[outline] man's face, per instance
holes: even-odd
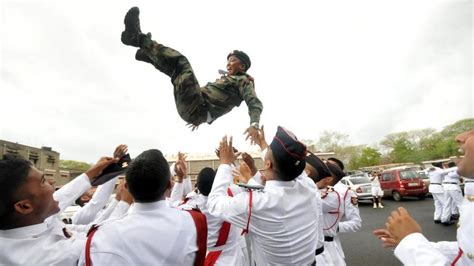
[[[44,219],[56,213],[60,210],[57,201],[53,199],[54,188],[45,178],[42,172],[38,171],[35,167],[31,167],[26,183],[17,190],[18,201],[27,200],[31,205],[32,209],[30,214],[33,214]]]
[[[227,68],[226,66],[229,75],[234,75],[238,73],[239,72],[243,72],[245,71],[245,67],[244,66],[238,58],[234,56],[230,56],[227,63]]]
[[[466,177],[474,177],[474,129],[463,133],[457,136],[456,139],[460,147],[461,153],[464,153],[464,157],[459,161],[457,165],[458,167],[458,171],[459,175]]]

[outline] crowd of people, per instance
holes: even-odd
[[[232,143],[232,138],[223,137],[216,152],[220,162],[219,168],[204,167],[199,173],[194,188],[188,175],[186,155],[179,152],[177,161],[170,166],[160,151],[156,149],[144,151],[125,166],[125,180],[118,181],[123,171],[117,165],[127,153],[127,145],[118,145],[112,157],[103,157],[87,171],[56,191],[45,179],[43,174],[24,159],[7,156],[0,161],[0,265],[28,264],[33,265],[114,265],[118,264],[143,265],[345,265],[345,257],[338,234],[359,231],[361,223],[356,194],[338,180],[345,176],[343,163],[336,158],[322,159],[306,150],[305,146],[287,129],[279,127],[270,144],[266,143],[263,129],[259,129],[257,143],[262,151],[263,169],[257,169],[253,158],[246,153],[237,152]],[[468,187],[463,202],[459,205],[460,221],[456,242],[431,243],[421,233],[421,228],[404,208],[400,208],[389,216],[385,228],[374,231],[386,247],[395,247],[395,255],[406,265],[450,265],[473,265],[472,220],[474,209],[474,195]],[[456,168],[457,175],[474,177],[474,129],[461,135],[457,139],[465,155]],[[75,202],[83,207],[72,217],[72,225],[61,222],[59,214]],[[106,179],[91,194],[91,187],[106,173],[114,177]],[[115,167],[117,171],[112,173],[107,170]],[[111,197],[117,183],[115,197]]]
[[[0,161],[0,265],[277,265],[346,265],[339,234],[359,231],[362,224],[356,194],[339,181],[345,176],[344,164],[336,158],[323,159],[308,151],[292,132],[279,126],[271,142],[267,144],[263,127],[258,127],[263,106],[255,92],[253,78],[246,73],[251,64],[249,56],[241,51],[235,50],[228,55],[227,72],[219,79],[201,88],[187,59],[180,53],[153,40],[150,33],[142,33],[139,21],[139,8],[133,7],[125,15],[125,30],[120,38],[124,44],[137,48],[136,59],[150,64],[171,78],[178,113],[194,131],[202,123],[211,123],[245,101],[249,109],[250,125],[245,131],[252,144],[260,146],[263,169],[258,169],[250,154],[238,152],[233,146],[232,137],[223,136],[215,153],[221,162],[218,168],[204,167],[198,174],[195,186],[191,182],[185,153],[178,153],[178,160],[171,167],[159,149],[146,150],[132,159],[128,153],[127,145],[118,145],[110,157],[102,157],[88,170],[56,191],[43,174],[26,159],[13,156],[4,156]],[[395,255],[402,263],[410,265],[474,265],[474,248],[473,241],[474,189],[467,189],[464,199],[457,187],[451,186],[459,176],[474,177],[474,129],[456,137],[465,156],[454,169],[446,170],[433,168],[430,190],[435,200],[434,222],[447,223],[459,213],[459,226],[456,242],[431,243],[421,233],[421,228],[403,207],[389,215],[385,228],[373,231],[386,247],[395,247]],[[380,184],[375,174],[371,179],[374,208],[382,208]],[[64,223],[60,217],[61,212],[75,203],[81,207],[68,223]]]

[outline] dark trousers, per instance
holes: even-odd
[[[142,61],[150,63],[157,69],[169,76],[174,87],[174,97],[178,113],[183,120],[196,126],[202,123],[206,122],[208,110],[206,102],[201,92],[200,86],[196,78],[193,70],[187,58],[179,52],[171,48],[162,45],[150,39],[144,41],[142,48],[137,51],[136,59]]]

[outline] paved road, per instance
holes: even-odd
[[[384,199],[385,209],[373,209],[371,204],[363,203],[359,204],[360,213],[363,221],[361,231],[356,233],[346,234],[340,234],[342,243],[346,258],[347,265],[381,265],[385,266],[394,265],[402,265],[393,254],[393,250],[382,247],[381,242],[371,233],[375,229],[383,227],[390,212],[400,206],[405,207],[421,226],[424,234],[431,241],[455,241],[456,237],[456,226],[452,225],[448,227],[433,223],[433,215],[434,207],[432,198],[427,198],[423,200],[414,199],[405,199],[399,203],[389,199]]]

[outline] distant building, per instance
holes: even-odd
[[[44,146],[40,148],[33,147],[17,143],[15,143],[3,140],[0,140],[0,158],[7,154],[13,155],[20,156],[28,160],[39,170],[44,172],[46,179],[50,178],[54,178],[57,183],[64,183],[69,182],[69,176],[65,177],[59,170],[59,162],[60,154],[52,149],[51,147],[46,147]]]

